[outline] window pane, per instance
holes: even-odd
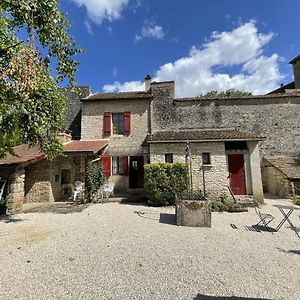
[[[119,175],[124,175],[124,161],[123,157],[119,157],[118,160],[119,158]]]
[[[113,113],[112,116],[113,130],[113,134],[124,134],[124,114],[122,113]]]
[[[112,173],[113,175],[117,175],[118,173],[118,157],[113,157],[112,160]]]
[[[173,153],[166,153],[165,156],[165,162],[168,163],[173,163]]]
[[[202,156],[203,164],[211,164],[210,153],[202,153]]]

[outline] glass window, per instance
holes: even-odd
[[[173,153],[166,153],[165,156],[165,162],[168,163],[173,163]]]
[[[202,153],[202,157],[203,165],[210,165],[211,163],[211,158],[210,153]]]
[[[112,160],[112,174],[115,175],[124,175],[125,171],[124,173],[124,161],[123,157],[113,157]]]
[[[123,135],[124,133],[124,114],[122,113],[113,113],[112,116],[112,122],[113,130],[113,134]]]

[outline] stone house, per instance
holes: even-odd
[[[264,139],[258,134],[231,129],[212,128],[181,130],[177,128],[166,130],[160,122],[167,122],[177,117],[171,115],[176,113],[174,107],[174,82],[151,83],[151,79],[148,75],[145,80],[145,91],[141,92],[111,93],[100,93],[91,95],[82,99],[82,109],[81,136],[82,140],[89,139],[108,139],[108,145],[103,154],[102,160],[106,176],[115,183],[115,193],[136,192],[143,188],[143,163],[168,162],[186,162],[186,144],[189,143],[192,169],[193,186],[194,190],[202,191],[219,196],[228,192],[228,185],[236,195],[253,195],[261,202],[263,198],[258,142]]]
[[[267,163],[261,164],[263,157],[272,157],[276,156],[295,157],[299,156],[300,142],[300,62],[300,55],[291,61],[294,68],[294,82],[268,94],[258,96],[218,98],[208,99],[199,97],[187,98],[175,98],[175,81],[159,82],[152,82],[149,74],[145,79],[145,91],[135,92],[105,93],[90,94],[88,86],[64,91],[70,100],[66,126],[71,132],[73,141],[69,141],[65,146],[66,158],[48,163],[38,150],[29,161],[23,157],[20,162],[9,156],[0,162],[0,176],[7,176],[3,172],[10,175],[11,181],[16,183],[16,190],[21,192],[11,202],[16,203],[26,201],[53,201],[66,199],[68,195],[63,182],[73,182],[78,179],[85,181],[85,162],[96,155],[101,156],[106,176],[115,183],[115,193],[133,193],[142,191],[144,184],[143,164],[147,163],[164,162],[190,162],[193,189],[218,196],[228,193],[228,185],[235,195],[251,195],[259,201],[263,201],[263,191],[276,192],[271,182],[275,180],[265,169]],[[72,151],[68,151],[68,143],[75,146]],[[43,180],[38,181],[40,175],[46,176]],[[261,165],[263,169],[263,178],[261,174]],[[24,185],[24,193],[20,191]]]
[[[71,197],[72,193],[71,184],[78,180],[85,182],[86,178],[86,164],[89,159],[93,159],[100,154],[107,145],[107,141],[72,141],[71,140],[63,142],[65,156],[60,158],[54,159],[53,161],[47,160],[38,147],[30,147],[26,145],[21,145],[14,147],[16,157],[8,154],[4,159],[0,160],[0,178],[8,180],[8,188],[6,192],[8,200],[8,207],[13,212],[22,207],[23,203],[32,202],[43,202],[66,201]]]

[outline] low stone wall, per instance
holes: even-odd
[[[210,201],[185,200],[180,200],[180,199],[176,201],[176,224],[180,226],[201,227],[211,227],[211,206]]]

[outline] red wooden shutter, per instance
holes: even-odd
[[[101,161],[103,165],[103,174],[106,178],[107,177],[111,176],[111,157],[107,156],[105,156],[101,158]]]
[[[110,112],[105,112],[104,115],[104,134],[102,135],[106,136],[110,136],[111,134],[111,116]]]
[[[131,127],[130,129],[131,122],[130,118],[131,118],[130,112],[124,112],[124,134],[125,136],[129,136],[130,135],[130,131]]]
[[[123,158],[123,162],[125,163],[123,163],[124,167],[124,175],[128,175],[128,156],[124,156]]]

